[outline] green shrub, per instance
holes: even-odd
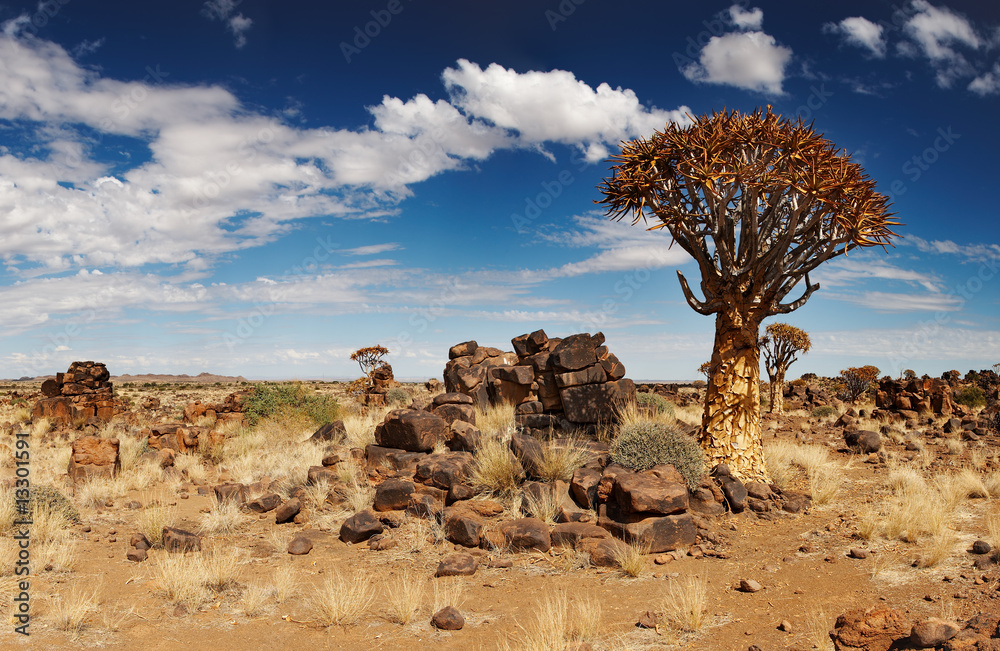
[[[81,519],[79,511],[66,496],[53,487],[45,485],[31,485],[29,492],[29,513],[42,506],[47,510],[63,514],[67,520],[75,524],[81,524]]]
[[[250,426],[256,425],[260,420],[279,413],[301,414],[320,424],[331,422],[337,419],[339,414],[339,406],[335,398],[316,394],[300,383],[289,384],[266,384],[256,385],[244,398],[242,403],[244,419]]]
[[[651,393],[636,393],[636,400],[637,406],[642,407],[651,411],[656,414],[666,414],[672,417],[675,415],[674,405],[663,397],[657,394]]]
[[[811,415],[817,418],[822,418],[832,416],[836,414],[837,412],[836,408],[831,405],[823,405],[819,406],[812,410]]]
[[[610,461],[640,472],[660,464],[672,464],[685,479],[690,489],[696,488],[706,471],[706,464],[703,452],[695,440],[673,428],[662,423],[644,421],[623,426],[611,445]]]
[[[395,387],[388,390],[386,394],[386,401],[388,405],[400,405],[405,406],[411,403],[412,399],[409,393],[401,387]]]
[[[959,389],[954,396],[954,402],[972,408],[984,407],[986,403],[986,398],[985,394],[981,388],[977,386],[971,386]]]

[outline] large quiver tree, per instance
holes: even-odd
[[[612,175],[600,186],[609,217],[658,220],[652,228],[667,228],[677,243],[694,258],[700,268],[702,300],[696,297],[682,273],[677,272],[687,303],[701,315],[716,315],[716,333],[700,441],[712,463],[725,462],[738,478],[768,480],[760,434],[759,371],[759,327],[764,318],[793,311],[804,304],[819,285],[810,283],[808,274],[826,260],[857,247],[886,246],[895,235],[886,197],[875,191],[875,182],[846,154],[800,120],[792,122],[772,113],[770,107],[747,114],[725,111],[695,118],[689,127],[670,122],[662,132],[624,143],[620,155],[613,157]],[[800,281],[804,286],[801,297],[787,302],[786,297]]]
[[[797,360],[797,354],[807,352],[811,346],[810,338],[805,331],[785,323],[771,323],[765,329],[765,335],[761,340],[761,346],[764,356],[765,367],[768,373],[770,389],[769,412],[777,414],[783,414],[783,392],[785,377],[788,367]]]

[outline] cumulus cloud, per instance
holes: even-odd
[[[984,43],[968,19],[945,7],[935,7],[925,0],[913,0],[911,4],[912,13],[904,24],[903,29],[909,40],[902,43],[898,48],[901,54],[908,55],[920,52],[927,58],[935,70],[938,86],[945,88],[950,87],[956,79],[974,74],[973,68],[964,56],[957,48],[962,47],[976,50]]]
[[[595,90],[566,70],[517,72],[495,64],[484,68],[463,59],[442,74],[450,100],[434,100],[422,94],[406,100],[388,96],[369,109],[374,125],[352,129],[330,127],[298,128],[247,109],[232,93],[218,86],[172,84],[168,72],[152,67],[142,81],[119,81],[78,65],[61,46],[19,33],[9,20],[0,37],[0,119],[22,124],[34,146],[23,151],[0,150],[0,212],[6,216],[0,227],[0,259],[24,275],[107,265],[134,268],[153,263],[177,265],[191,272],[204,272],[219,255],[269,243],[293,228],[295,221],[317,216],[364,217],[386,215],[411,190],[407,187],[448,170],[462,169],[502,148],[542,148],[547,142],[575,146],[597,161],[619,140],[647,134],[671,121],[686,122],[687,106],[670,111],[642,105],[633,91],[600,84]],[[134,148],[149,151],[148,161],[114,172],[91,152],[106,135],[124,136]],[[235,3],[213,5],[221,14],[234,9]]]
[[[748,90],[774,94],[783,94],[782,83],[785,77],[785,70],[792,56],[792,49],[777,44],[774,37],[760,31],[745,31],[713,36],[701,50],[698,62],[693,62],[681,69],[683,74],[690,81],[729,85]]]
[[[861,16],[845,18],[838,23],[826,23],[823,28],[825,32],[841,35],[846,44],[864,49],[877,58],[883,58],[886,54],[886,41],[883,34],[884,30],[882,26],[872,22]]]
[[[236,7],[240,4],[241,0],[207,0],[203,6],[202,13],[209,18],[223,22],[228,30],[233,34],[235,47],[239,49],[245,46],[247,42],[246,33],[252,25],[252,20],[241,13],[235,12]]]
[[[1000,63],[996,63],[991,70],[980,75],[973,79],[968,86],[968,90],[976,93],[982,96],[991,95],[1000,93]]]
[[[519,134],[519,142],[524,145],[538,145],[548,142],[580,145],[594,162],[606,156],[605,144],[617,144],[619,140],[649,135],[656,129],[663,129],[667,122],[689,124],[688,107],[682,106],[675,110],[647,108],[640,103],[634,91],[602,83],[595,89],[575,77],[572,72],[562,70],[517,72],[494,63],[483,69],[478,65],[463,59],[458,61],[458,68],[447,68],[443,74],[444,83],[451,93],[451,104],[473,117]]]
[[[730,18],[733,24],[740,29],[747,30],[761,30],[763,22],[763,11],[759,8],[755,7],[751,10],[744,10],[740,5],[732,5],[729,9]]]

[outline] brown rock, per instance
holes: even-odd
[[[294,537],[289,543],[287,548],[287,552],[292,555],[307,555],[313,548],[313,543],[308,536],[301,534]]]
[[[233,502],[241,505],[245,503],[249,495],[249,490],[247,486],[241,483],[225,483],[214,487],[214,492],[216,499],[219,503],[228,502]]]
[[[117,438],[105,439],[95,436],[83,436],[71,442],[71,454],[67,470],[71,480],[75,482],[98,476],[113,477],[120,471],[121,467],[119,456],[119,442]]]
[[[573,498],[581,507],[589,509],[596,509],[598,502],[598,484],[600,483],[602,475],[600,471],[592,468],[579,468],[574,471],[570,484],[570,488]]]
[[[609,531],[618,538],[637,541],[639,545],[649,546],[649,553],[660,553],[695,544],[697,532],[692,516],[688,513],[664,516],[648,516],[615,514],[615,518],[609,516],[613,511],[601,505],[598,524]]]
[[[902,612],[888,608],[874,608],[869,610],[861,609],[851,610],[839,616],[836,621],[834,630],[831,635],[836,651],[887,651],[895,646],[900,646],[911,633],[912,626]]]
[[[389,411],[383,423],[375,430],[376,442],[379,446],[399,449],[412,452],[430,452],[438,442],[446,442],[450,436],[450,427],[444,419],[428,412],[404,409]]]
[[[477,342],[473,340],[454,345],[449,350],[449,359],[453,359],[465,356],[473,355],[479,347]]]
[[[574,548],[580,548],[585,539],[601,539],[610,538],[611,534],[606,530],[594,524],[576,522],[560,523],[555,526],[550,535],[551,543],[554,546],[568,546]]]
[[[413,482],[400,479],[388,479],[383,482],[376,488],[373,507],[375,511],[382,511],[403,510],[407,507],[415,491],[415,486]]]
[[[913,625],[910,635],[910,644],[916,648],[933,648],[941,645],[956,636],[960,629],[955,623],[937,618],[928,618]]]
[[[441,630],[460,630],[464,627],[465,619],[463,615],[454,606],[446,606],[433,615],[431,622],[434,627]]]
[[[597,360],[594,341],[588,333],[580,333],[564,338],[552,350],[552,360],[555,365],[565,371],[574,371],[595,364]]]
[[[446,540],[467,547],[479,547],[481,540],[481,535],[484,524],[482,519],[465,508],[451,507],[444,510],[444,532]]]
[[[469,576],[474,574],[478,568],[478,562],[475,557],[467,553],[454,553],[443,558],[440,562],[434,576],[437,577],[460,576]]]
[[[503,535],[508,546],[515,551],[537,550],[543,552],[548,552],[552,544],[548,526],[541,521],[534,518],[522,518],[505,522],[500,526],[500,530]]]
[[[142,562],[147,560],[147,550],[144,548],[135,548],[127,551],[126,557],[128,561],[137,562]]]
[[[453,483],[462,483],[471,469],[473,462],[473,454],[463,451],[428,455],[417,463],[414,476],[415,481],[434,486],[443,490],[448,490]]]
[[[275,509],[275,520],[276,524],[291,522],[301,509],[301,501],[297,498],[291,498],[283,503]]]
[[[282,502],[280,495],[276,493],[268,493],[248,502],[246,506],[250,510],[256,513],[265,513],[276,509]]]
[[[762,591],[763,587],[760,583],[755,580],[749,579],[741,579],[739,586],[739,590],[743,592],[752,593]]]
[[[367,509],[353,515],[345,520],[341,527],[339,534],[340,539],[344,542],[354,544],[367,540],[373,536],[382,533],[385,528],[372,511]]]
[[[346,428],[342,420],[337,420],[330,423],[325,423],[313,433],[309,440],[323,442],[339,442],[345,439],[346,433]]]
[[[635,385],[629,378],[600,384],[590,384],[563,388],[560,392],[560,396],[566,419],[575,423],[594,423],[613,420],[615,416],[615,405],[635,399]]]
[[[628,552],[628,545],[622,541],[615,538],[606,538],[602,539],[592,538],[583,540],[582,546],[582,550],[590,554],[590,561],[592,565],[599,567],[618,567],[618,559],[623,554]]]
[[[658,618],[655,612],[650,611],[646,611],[640,616],[636,625],[640,628],[649,629],[655,629],[658,624]]]
[[[689,504],[687,487],[683,484],[677,483],[662,479],[651,473],[621,473],[615,477],[612,495],[624,513],[647,513],[665,515],[680,513],[687,510]]]
[[[162,534],[163,546],[166,551],[171,552],[201,551],[201,537],[193,533],[179,529],[168,527],[163,527]]]

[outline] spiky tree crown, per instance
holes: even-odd
[[[819,285],[810,285],[807,274],[822,262],[856,247],[886,246],[895,234],[887,197],[875,191],[875,182],[844,152],[800,120],[792,122],[772,113],[770,106],[747,114],[724,111],[694,118],[690,127],[669,123],[663,132],[624,143],[620,154],[613,158],[612,175],[599,186],[610,218],[632,217],[633,223],[652,217],[661,222],[651,228],[667,228],[675,239],[699,264],[705,301],[695,298],[682,274],[678,273],[687,301],[698,313],[709,314],[725,310],[738,295],[748,312],[761,319],[774,314],[787,313],[802,305]],[[787,305],[780,302],[803,277],[806,287],[803,297]]]
[[[797,359],[797,354],[807,352],[811,347],[811,342],[809,336],[805,331],[785,323],[771,323],[765,329],[765,334],[760,341],[768,371],[773,374],[775,370],[782,369],[782,371]]]

